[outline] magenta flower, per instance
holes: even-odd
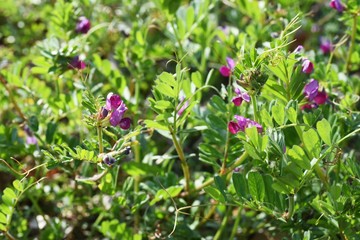
[[[120,96],[111,92],[107,95],[106,101],[106,105],[102,109],[100,113],[100,119],[104,119],[108,114],[110,111],[110,116],[109,121],[112,126],[118,126],[123,129],[126,130],[130,127],[131,123],[131,119],[129,118],[125,118],[123,117],[128,108],[127,107],[123,101],[122,101]]]
[[[129,129],[131,124],[131,119],[129,118],[125,118],[121,119],[121,120],[119,124],[120,128],[124,129],[125,130]]]
[[[222,76],[227,77],[229,77],[231,73],[235,67],[235,63],[233,59],[228,57],[226,58],[227,64],[227,66],[221,66],[219,70]]]
[[[105,105],[106,110],[110,111],[118,108],[122,103],[121,97],[119,95],[115,94],[114,95],[111,91],[107,96],[106,101],[106,107]]]
[[[332,44],[330,40],[325,38],[321,38],[320,41],[320,48],[323,53],[323,54],[327,54],[331,52],[333,49],[333,48]]]
[[[311,101],[315,98],[318,93],[319,83],[315,79],[311,79],[311,81],[307,84],[305,85],[304,90],[304,95]]]
[[[313,72],[314,68],[313,64],[310,60],[306,59],[304,59],[302,65],[302,70],[304,73],[309,74]]]
[[[79,16],[78,22],[76,26],[76,31],[79,33],[85,34],[89,31],[91,27],[91,23],[90,22],[86,17],[82,16],[80,18]]]
[[[311,82],[306,85],[305,86],[304,91],[304,95],[307,97],[308,101],[306,104],[301,107],[302,110],[316,108],[318,107],[318,105],[324,104],[327,102],[328,96],[325,90],[319,91],[319,85],[317,81],[313,79],[312,78]]]
[[[325,91],[325,90],[322,91],[317,93],[317,94],[314,99],[313,99],[316,104],[318,105],[325,104],[328,98],[328,96],[326,92]]]
[[[79,59],[79,56],[75,56],[70,63],[70,66],[69,67],[73,69],[77,69],[81,70],[85,68],[86,68],[86,66],[85,62]]]
[[[258,133],[262,133],[263,129],[263,127],[258,123],[257,122],[239,115],[235,115],[234,118],[238,121],[230,121],[228,125],[229,132],[233,134],[235,134],[239,132],[240,131],[244,132],[246,128],[253,127],[254,125],[257,129]]]
[[[344,9],[344,8],[340,0],[331,0],[331,2],[329,4],[330,7],[337,10],[338,12],[342,12]]]
[[[127,110],[126,104],[122,102],[120,106],[112,112],[109,120],[111,125],[114,126],[115,126],[119,125],[123,117],[123,116]]]
[[[235,92],[237,94],[234,98],[233,96],[232,102],[236,105],[234,106],[240,106],[242,103],[244,99],[246,102],[250,102],[250,95],[249,97],[248,93],[242,93],[240,89],[236,87]]]

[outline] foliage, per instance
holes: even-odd
[[[356,239],[360,237],[360,151],[359,75],[360,67],[359,22],[360,2],[356,0],[319,1],[191,0],[184,1],[104,0],[46,1],[4,0],[0,7],[0,96],[0,169],[1,173],[0,236],[9,239],[182,239],[186,236],[191,239]]]

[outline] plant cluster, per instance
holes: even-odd
[[[9,239],[167,239],[300,239],[360,239],[360,114],[359,109],[360,73],[360,2],[356,0],[307,1],[233,0],[193,0],[177,1],[155,0],[102,0],[46,1],[6,0],[0,4],[0,159],[0,236]]]

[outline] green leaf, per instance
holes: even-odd
[[[276,179],[272,185],[272,188],[278,192],[285,194],[290,194],[292,192],[292,188],[289,186],[280,181],[277,180]]]
[[[158,77],[159,80],[164,83],[172,87],[174,87],[176,85],[176,81],[174,75],[167,72],[162,72]]]
[[[268,127],[273,127],[273,122],[271,117],[268,111],[266,110],[268,109],[263,108],[260,113],[261,115],[261,119],[263,123],[263,125],[267,126]]]
[[[159,167],[154,165],[149,165],[144,163],[132,162],[127,162],[122,165],[123,170],[128,174],[132,176],[136,176],[155,175],[160,174],[164,171]]]
[[[158,83],[156,86],[156,89],[161,93],[166,96],[168,96],[172,98],[175,98],[176,96],[174,89],[170,86],[166,84],[162,83]]]
[[[168,127],[163,123],[158,122],[151,120],[145,120],[144,122],[148,128],[154,128],[158,130],[165,130],[169,131]]]
[[[219,176],[215,176],[214,179],[215,184],[220,191],[224,197],[225,200],[227,200],[226,193],[225,195],[226,188],[226,184],[224,180]]]
[[[186,14],[186,26],[187,30],[190,30],[191,27],[194,22],[195,16],[194,9],[191,5],[190,7],[188,7]]]
[[[17,197],[17,196],[13,190],[14,189],[12,189],[8,187],[9,188],[5,188],[4,192],[3,190],[4,195],[8,196],[9,198],[16,199]]]
[[[256,172],[249,172],[248,175],[248,183],[249,191],[254,200],[260,201],[261,203],[264,199],[265,195],[265,187],[263,179],[260,173]]]
[[[23,191],[23,186],[21,182],[22,181],[16,180],[14,182],[13,180],[13,185],[15,188],[17,190],[21,192]]]
[[[175,197],[182,191],[183,187],[184,186],[172,186],[166,189],[167,190],[162,189],[158,190],[155,196],[154,195],[154,199],[150,202],[150,206],[151,206],[158,202],[162,200],[165,200],[171,197],[171,198]]]
[[[7,223],[7,219],[5,215],[4,214],[0,212],[0,223],[5,223],[6,224]]]
[[[285,106],[281,104],[277,104],[272,107],[272,116],[278,125],[280,125],[280,126],[284,124],[285,114]]]
[[[296,123],[297,121],[297,114],[294,108],[293,107],[289,107],[287,110],[287,118],[291,121],[289,122]]]
[[[304,132],[303,135],[303,139],[305,147],[310,158],[318,157],[320,154],[321,149],[320,140],[317,133],[314,129],[309,129],[309,130]]]
[[[8,215],[12,213],[12,212],[11,208],[13,208],[9,206],[4,204],[1,204],[0,207],[0,211],[5,214]]]
[[[223,195],[221,194],[219,190],[213,187],[209,186],[204,188],[204,191],[211,196],[211,197],[217,201],[224,203],[225,203],[225,199]]]
[[[53,139],[57,126],[57,124],[52,122],[50,122],[47,124],[46,135],[46,142],[48,143],[52,143]]]
[[[322,120],[317,122],[316,126],[318,133],[319,134],[321,138],[324,142],[325,143],[330,146],[332,145],[331,138],[331,127],[329,122],[324,118]]]
[[[308,170],[311,168],[310,161],[303,150],[300,146],[294,145],[292,148],[287,150],[287,154],[293,162],[299,166],[303,169],[307,169]]]
[[[39,127],[39,122],[36,116],[31,116],[29,119],[29,125],[32,131],[33,130],[35,132],[37,132]]]
[[[225,103],[223,99],[217,95],[216,95],[212,97],[210,101],[210,105],[220,112],[224,113],[227,112],[227,108]]]
[[[191,80],[197,88],[200,88],[201,87],[203,83],[202,82],[202,77],[200,72],[198,71],[191,73]]]
[[[155,104],[155,108],[162,110],[167,110],[165,109],[173,108],[173,106],[171,102],[170,101],[162,100],[158,100],[160,101],[156,101]]]
[[[233,173],[232,178],[234,186],[236,192],[239,197],[246,198],[247,196],[248,191],[248,187],[246,183],[246,179],[244,175],[240,173]]]

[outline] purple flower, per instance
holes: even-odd
[[[232,101],[235,105],[236,106],[240,106],[242,103],[244,99],[246,102],[250,102],[250,95],[249,97],[248,93],[242,93],[240,89],[238,88],[236,88],[235,91],[235,93],[238,95],[236,96],[232,99]]]
[[[239,115],[235,115],[234,117],[237,121],[238,122],[232,121],[230,121],[228,125],[228,128],[231,133],[234,134],[239,133],[237,132],[242,131],[244,132],[246,128],[253,127],[254,125],[257,129],[258,133],[262,133],[263,129],[263,127],[258,123],[257,122]]]
[[[326,103],[326,102],[328,98],[328,96],[326,92],[325,91],[325,90],[322,91],[317,93],[317,94],[314,99],[313,99],[316,104],[319,105]]]
[[[121,119],[121,120],[119,124],[120,128],[123,128],[121,129],[126,130],[130,128],[131,123],[131,119],[129,118],[125,118]]]
[[[178,116],[181,116],[182,114],[186,109],[189,105],[189,101],[186,101],[184,102],[185,97],[184,99],[184,97],[180,97],[180,103],[178,105],[176,110],[179,112],[177,112]],[[180,106],[180,110],[179,108]]]
[[[89,31],[91,27],[91,23],[90,22],[86,17],[82,16],[80,17],[79,18],[76,26],[76,30],[78,33],[82,33],[85,34]]]
[[[226,58],[227,64],[227,66],[221,66],[219,70],[222,76],[227,77],[229,77],[231,73],[235,67],[235,63],[233,59],[228,57]]]
[[[29,145],[36,145],[38,143],[37,139],[33,134],[33,133],[27,124],[26,126],[25,124],[24,128],[23,128],[26,134],[26,143]]]
[[[107,117],[108,113],[108,111],[105,107],[101,107],[101,109],[99,115],[99,119],[101,120]]]
[[[311,74],[309,73],[313,72],[314,68],[313,64],[310,60],[306,59],[304,59],[302,65],[302,71],[307,74]]]
[[[229,132],[233,134],[235,134],[241,130],[239,125],[237,125],[239,124],[233,121],[230,121],[228,125]]]
[[[314,79],[312,79],[309,83],[305,85],[304,90],[304,95],[311,101],[315,98],[318,93],[319,83]]]
[[[333,48],[332,44],[330,40],[325,38],[321,38],[320,41],[320,48],[323,53],[323,54],[327,54],[331,52],[333,49]]]
[[[110,111],[118,108],[122,103],[121,97],[119,95],[115,94],[114,95],[111,91],[107,96],[106,101],[106,107],[105,105],[106,110]]]
[[[125,113],[127,109],[125,103],[121,102],[121,105],[116,109],[112,112],[109,120],[111,125],[113,126],[117,126],[120,122],[122,120],[123,116]]]
[[[344,9],[344,8],[340,0],[331,0],[331,2],[329,4],[330,7],[337,10],[338,12],[342,12]]]
[[[70,64],[70,68],[74,69],[78,69],[81,70],[85,68],[86,66],[85,62],[79,59],[79,56],[75,56],[72,60]]]

